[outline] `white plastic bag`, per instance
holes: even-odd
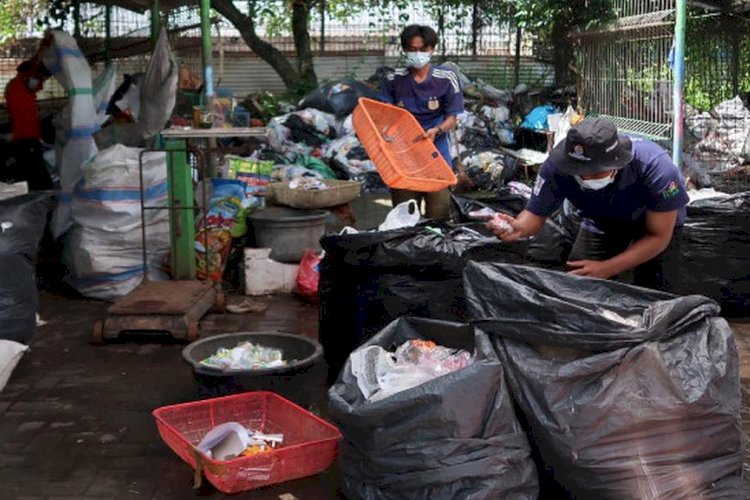
[[[4,389],[13,371],[23,355],[29,348],[25,345],[15,341],[0,339],[0,393]]]
[[[567,133],[572,127],[572,121],[577,113],[572,106],[568,106],[564,114],[563,113],[557,121],[556,129],[554,129],[555,134],[554,139],[554,145],[557,145],[567,137]],[[551,127],[550,130],[554,130]]]
[[[407,227],[414,227],[419,221],[421,216],[419,210],[418,203],[414,200],[408,200],[408,201],[401,203],[395,207],[388,213],[384,222],[378,227],[379,231],[384,231],[397,229]]]

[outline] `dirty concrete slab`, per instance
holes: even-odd
[[[151,411],[160,406],[199,399],[190,367],[182,361],[180,354],[185,344],[166,337],[125,337],[102,346],[92,345],[92,324],[105,315],[106,303],[46,296],[41,300],[40,315],[48,323],[37,329],[29,352],[23,357],[6,388],[0,395],[0,497],[4,499],[29,498],[159,498],[170,499],[199,497],[225,498],[207,483],[198,492],[192,489],[193,472],[159,438]],[[263,314],[232,315],[209,315],[202,324],[203,335],[243,331],[283,331],[318,338],[318,309],[288,296],[280,296],[269,300],[268,310]],[[233,498],[276,499],[288,492],[300,499],[326,499],[338,497],[334,471],[330,471],[314,477],[242,494]],[[315,396],[308,406],[315,412],[325,411],[325,365],[316,370],[310,390]]]

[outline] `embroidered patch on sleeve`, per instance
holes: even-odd
[[[544,178],[540,176],[537,176],[534,186],[533,190],[533,194],[537,196],[539,195],[543,186],[545,182]]]
[[[666,200],[674,197],[678,195],[680,191],[679,187],[676,181],[672,181],[661,193],[662,199]]]

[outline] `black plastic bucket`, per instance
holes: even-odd
[[[202,398],[214,397],[256,390],[266,390],[275,392],[305,407],[314,403],[312,396],[321,389],[325,381],[319,381],[315,374],[323,371],[312,369],[322,358],[323,348],[318,342],[300,335],[276,332],[250,332],[218,335],[199,340],[185,347],[182,352],[182,357],[192,368],[197,386],[198,396]],[[223,370],[202,365],[200,361],[216,353],[219,348],[231,349],[246,341],[266,347],[281,349],[288,364],[282,367],[261,369]]]

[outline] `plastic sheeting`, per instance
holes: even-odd
[[[98,146],[103,149],[118,144],[134,147],[143,145],[144,141],[153,137],[165,127],[173,111],[176,100],[178,76],[178,66],[170,47],[166,30],[162,29],[143,78],[133,85],[129,91],[130,99],[137,99],[138,104],[134,114],[137,122],[129,123],[113,123],[104,128],[96,134],[96,141]],[[136,97],[131,95],[137,93]]]
[[[470,313],[476,325],[495,337],[495,343],[506,370],[507,385],[528,422],[545,467],[574,498],[656,499],[675,498],[745,498],[742,480],[742,446],[738,354],[733,334],[714,301],[698,296],[681,297],[607,281],[576,277],[552,271],[519,266],[470,263],[463,274]]]
[[[93,136],[99,128],[90,68],[86,58],[79,48],[74,38],[61,31],[51,31],[52,40],[50,46],[44,51],[42,59],[44,65],[68,93],[68,102],[65,107],[56,117],[57,136],[56,141],[56,162],[60,172],[61,196],[52,221],[52,233],[57,238],[70,228],[70,202],[72,193],[82,174],[81,166],[98,152]]]
[[[510,244],[502,242],[492,235],[480,223],[452,229],[447,225],[433,224],[440,232],[433,231],[423,225],[390,231],[325,236],[320,243],[326,253],[320,264],[320,338],[329,370],[329,382],[334,381],[351,351],[396,318],[407,315],[453,321],[465,320],[465,309],[461,272],[467,260],[491,261],[519,263],[523,262],[526,246],[524,242]]]
[[[748,260],[748,249],[750,245],[750,191],[727,197],[698,200],[688,205],[686,222],[680,237],[678,274],[669,280],[675,286],[674,292],[681,294],[699,293],[715,300],[722,306],[722,314],[729,316],[746,316],[750,314],[750,260]]]
[[[536,499],[538,493],[536,471],[530,456],[529,444],[516,419],[503,377],[503,368],[486,334],[466,325],[425,320],[403,318],[394,322],[365,345],[387,348],[414,339],[431,340],[443,346],[476,352],[475,360],[470,366],[375,402],[366,402],[348,363],[337,383],[329,390],[331,414],[344,436],[339,453],[343,490],[348,497],[367,500],[396,499]]]
[[[306,95],[299,103],[299,108],[314,108],[329,113],[333,114],[339,118],[343,118],[352,113],[357,104],[360,97],[365,97],[373,99],[377,99],[379,94],[378,90],[363,82],[355,80],[348,79],[326,84]]]
[[[37,192],[0,201],[0,277],[0,339],[26,342],[33,334],[36,324],[36,315],[38,300],[34,271],[34,259],[45,228],[52,205],[52,195],[44,192]]]
[[[144,76],[140,84],[141,91],[140,96],[140,110],[138,121],[141,130],[142,138],[147,139],[153,137],[163,129],[170,117],[175,104],[178,78],[178,66],[170,47],[166,28],[162,28]]]

